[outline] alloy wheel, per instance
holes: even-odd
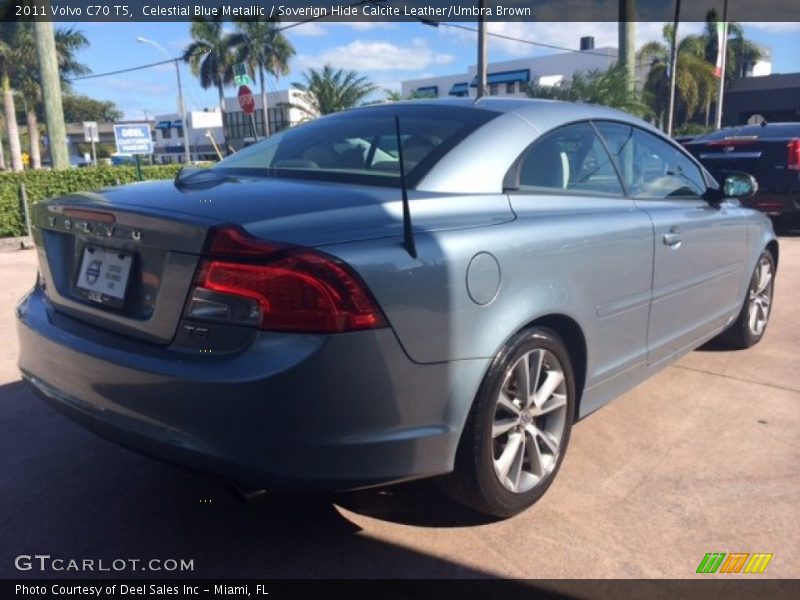
[[[771,308],[773,285],[773,269],[770,260],[762,255],[751,282],[749,293],[748,324],[751,335],[758,337],[762,335],[767,324]]]
[[[563,367],[552,352],[542,349],[535,349],[526,353],[508,369],[496,401],[492,430],[493,458],[495,473],[504,487],[511,492],[522,494],[532,489],[547,477],[557,465],[567,417],[567,387]]]

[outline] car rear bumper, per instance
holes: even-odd
[[[40,288],[36,288],[17,305],[21,373],[42,397],[79,423],[109,439],[139,452],[251,485],[279,489],[346,489],[450,472],[460,431],[488,361],[474,360],[422,365],[409,360],[390,328],[328,336],[261,333],[246,351],[228,357],[181,353],[167,348],[127,338],[76,321],[53,310]]]

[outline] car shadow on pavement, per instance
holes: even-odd
[[[194,572],[169,572],[170,577],[348,578],[493,578],[493,574],[368,536],[336,506],[379,519],[434,527],[478,524],[487,520],[445,499],[428,483],[419,482],[391,488],[335,495],[276,495],[249,504],[236,500],[219,480],[151,460],[109,443],[80,428],[43,403],[20,381],[0,386],[0,466],[5,510],[0,513],[0,534],[6,542],[0,552],[0,577],[157,577],[165,574],[127,570],[103,573],[17,571],[13,562],[19,554],[46,554],[67,559],[101,558],[109,564],[115,559],[193,559]]]
[[[335,500],[338,505],[355,513],[389,522],[426,527],[468,527],[496,522],[497,518],[475,512],[451,500],[439,491],[433,480],[421,480],[390,486],[349,492],[336,495]]]

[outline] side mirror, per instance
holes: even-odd
[[[748,198],[753,196],[758,190],[758,184],[756,179],[748,173],[742,172],[727,172],[721,187],[716,189],[710,188],[707,194],[707,200],[713,204],[718,204],[728,198]]]

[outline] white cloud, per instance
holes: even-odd
[[[432,65],[444,65],[452,63],[455,59],[453,55],[445,53],[438,53],[429,48],[425,40],[418,38],[405,46],[400,46],[384,41],[373,41],[355,40],[348,44],[327,49],[313,55],[302,54],[297,56],[294,62],[295,68],[303,69],[311,67],[316,68],[329,64],[337,68],[353,69],[358,71],[413,70],[425,69]]]
[[[580,46],[580,38],[587,36],[595,37],[595,47],[618,47],[618,23],[611,22],[490,22],[488,30],[492,33],[571,50],[578,50]],[[496,60],[491,56],[495,49],[512,56],[526,56],[566,51],[502,38],[490,35],[489,42],[490,60]],[[663,22],[637,22],[636,27],[636,42],[637,48],[651,40],[662,40]],[[475,33],[449,27],[440,27],[439,31],[466,44],[474,45],[476,40]],[[679,37],[700,32],[704,25],[700,23],[682,23],[679,28]]]
[[[357,31],[366,31],[378,29],[391,29],[395,27],[394,23],[382,22],[359,21],[349,22],[332,22],[313,21],[306,22],[299,26],[294,26],[286,32],[289,35],[303,37],[320,37],[328,35],[334,27],[342,27],[351,29]],[[280,26],[295,25],[295,22],[282,22]]]

